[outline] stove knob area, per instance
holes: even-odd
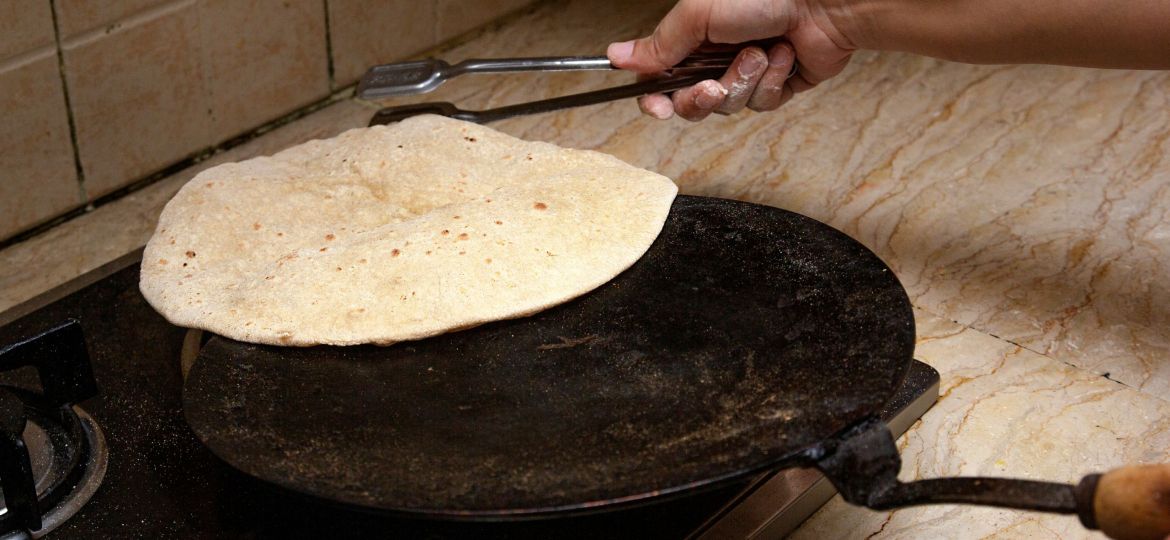
[[[4,528],[8,530],[18,529],[37,530],[42,527],[32,467],[28,450],[23,440],[23,435],[27,422],[24,403],[16,396],[5,389],[0,389],[0,482],[7,511],[4,515]]]

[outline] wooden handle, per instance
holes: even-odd
[[[1113,470],[1095,479],[1096,487],[1091,494],[1092,516],[1096,526],[1109,537],[1120,540],[1166,540],[1170,534],[1170,463],[1156,465],[1130,466]],[[1088,477],[1083,485],[1091,482]]]

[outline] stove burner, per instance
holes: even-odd
[[[95,492],[105,474],[108,453],[103,434],[92,418],[74,403],[95,395],[96,391],[80,326],[76,321],[69,321],[28,340],[0,349],[0,371],[29,366],[36,367],[44,394],[11,386],[0,386],[0,481],[2,485],[3,503],[0,507],[0,532],[3,538],[38,538],[51,531],[77,512]]]

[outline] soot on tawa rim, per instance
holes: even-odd
[[[913,350],[914,330],[910,301],[892,272],[871,252],[842,233],[806,217],[775,208],[727,200],[679,196],[658,239],[636,264],[607,284],[578,299],[527,318],[499,322],[425,340],[388,346],[286,348],[249,344],[216,337],[208,342],[184,384],[185,417],[200,439],[225,462],[258,479],[322,499],[392,513],[498,518],[608,507],[723,482],[792,461],[805,449],[871,415],[893,394],[906,374]]]

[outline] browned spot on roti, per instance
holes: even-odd
[[[469,237],[470,236],[466,233],[460,233],[457,238],[460,240],[467,240]]]
[[[206,188],[210,188],[214,187],[214,182],[207,182],[205,185]]]
[[[503,223],[502,221],[498,220],[494,222],[496,223],[494,224],[498,225],[502,225]]]
[[[253,230],[260,230],[262,227],[260,223],[256,222],[255,221],[252,225]]]
[[[369,261],[367,259],[363,258],[359,260],[360,265],[361,264],[365,264]]]
[[[192,258],[196,257],[196,252],[195,252],[191,250],[187,250],[185,254],[188,258]]]
[[[492,260],[491,258],[486,258],[485,261],[486,264],[491,264]]]
[[[533,158],[531,154],[529,154],[526,156],[526,160],[532,160]]]
[[[342,271],[342,267],[336,267],[336,271]]]
[[[159,259],[157,264],[164,265],[168,264],[168,261],[165,259]]]
[[[532,206],[537,210],[543,210],[547,209],[547,205],[545,203],[541,202],[537,202]]]
[[[469,137],[465,136],[464,139],[468,141],[473,143],[477,141],[477,139],[473,137]]]
[[[491,203],[492,201],[492,199],[488,198],[486,199],[485,200],[486,203]]]
[[[428,250],[424,253],[427,255],[431,255],[432,253],[432,251]]]
[[[283,237],[284,235],[284,233],[282,232],[278,232],[275,234],[279,237]]]
[[[459,255],[465,255],[466,253],[465,251],[461,251],[460,250]]]
[[[319,249],[319,252],[323,252],[327,251],[328,248],[327,247],[323,247]]]
[[[461,216],[459,215],[455,215],[454,214],[453,219],[460,219]]]
[[[448,235],[450,232],[449,230],[443,229],[440,234],[446,236],[444,235]]]
[[[391,250],[391,255],[392,257],[396,257],[400,255],[400,253],[401,253],[399,249],[396,248]]]
[[[331,241],[335,239],[335,238],[334,234],[330,233],[328,234],[326,234],[324,238],[325,238],[326,241]]]
[[[187,267],[188,265],[188,263],[184,262],[182,265],[182,267]]]

